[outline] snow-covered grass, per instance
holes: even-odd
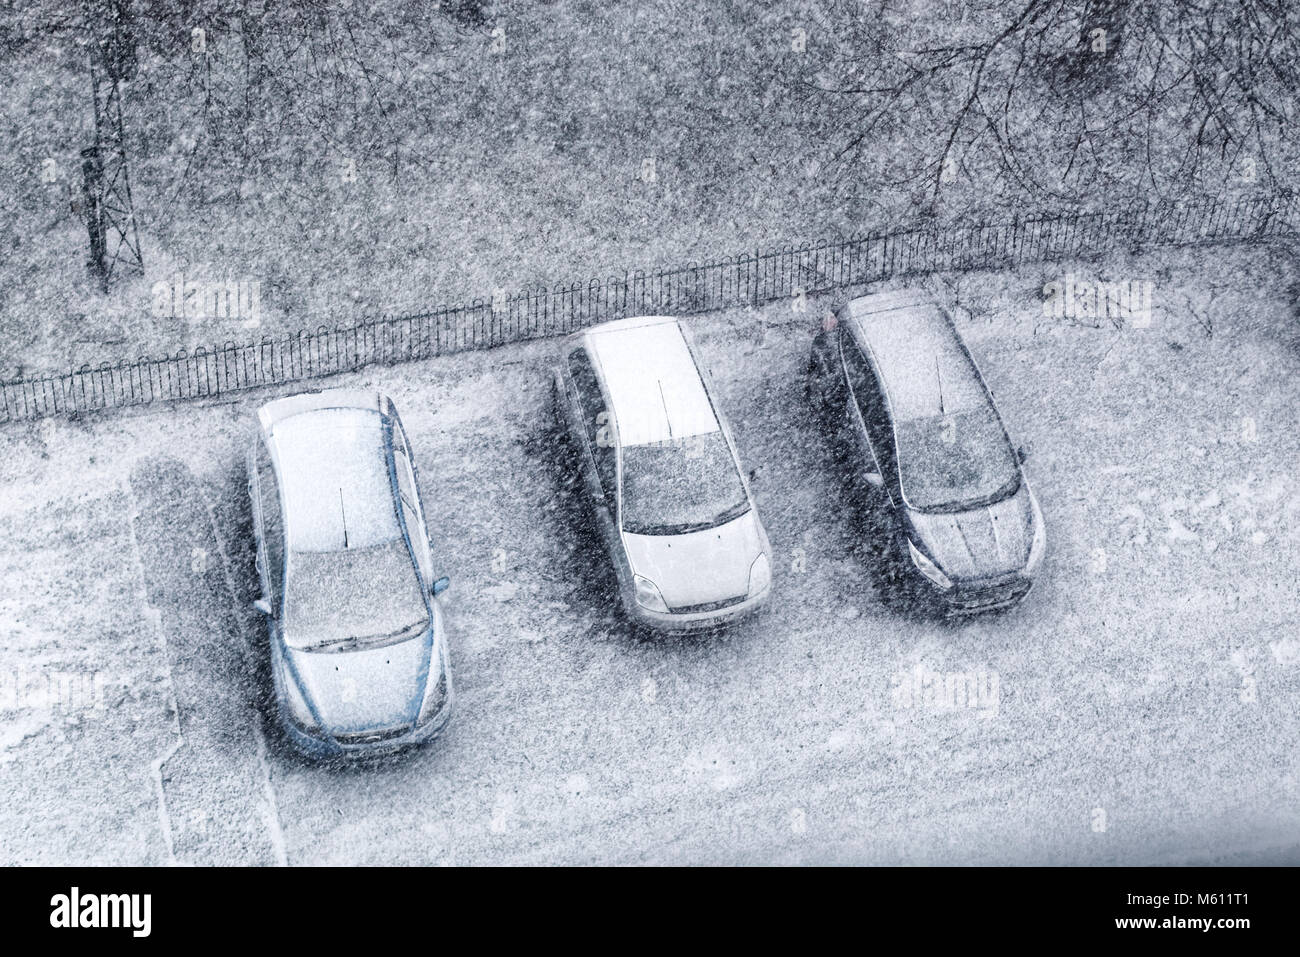
[[[377,3],[365,22],[367,54],[392,70],[388,118],[373,104],[340,99],[330,109],[331,81],[311,74],[332,64],[324,51],[303,49],[282,71],[285,88],[268,88],[267,115],[254,118],[255,162],[237,160],[246,67],[235,28],[206,22],[207,56],[191,55],[189,29],[152,30],[173,43],[159,51],[142,50],[139,76],[124,91],[135,199],[147,271],[143,280],[125,279],[105,298],[86,280],[86,231],[68,206],[80,189],[78,150],[88,142],[89,99],[82,55],[65,40],[50,41],[0,69],[0,131],[12,146],[0,159],[0,173],[16,190],[0,200],[10,231],[0,263],[0,375],[248,338],[242,321],[152,317],[150,287],[175,275],[262,283],[262,331],[273,334],[376,312],[413,311],[549,282],[713,257],[771,242],[860,226],[832,191],[815,189],[815,158],[825,151],[790,129],[766,85],[789,47],[788,3],[761,12],[741,4],[684,5],[677,0],[617,4],[562,0],[554,3],[497,6],[492,27],[469,31],[430,10],[412,38],[408,4]],[[383,49],[384,17],[406,32],[398,49],[427,44],[416,66],[389,64]]]
[[[86,230],[70,205],[80,191],[79,150],[92,140],[86,56],[71,32],[52,31],[0,66],[0,177],[9,187],[0,194],[0,377],[162,353],[353,320],[361,315],[419,310],[555,282],[710,259],[753,248],[900,225],[930,211],[929,175],[943,110],[919,106],[901,124],[874,132],[856,152],[844,153],[869,107],[854,96],[815,97],[813,88],[854,86],[838,59],[862,40],[855,26],[884,27],[920,49],[971,40],[970,10],[941,0],[879,5],[781,0],[776,3],[582,0],[488,5],[490,22],[469,30],[436,5],[379,0],[363,5],[337,5],[310,25],[292,19],[295,5],[273,5],[264,22],[265,76],[247,51],[235,18],[211,4],[182,5],[164,22],[142,23],[138,75],[124,92],[130,168],[147,273],[101,296],[85,276]],[[260,286],[261,325],[250,329],[243,318],[154,316],[152,286],[179,276],[194,281],[230,280]],[[944,213],[986,216],[1001,151],[984,144],[961,149],[960,173],[941,193]],[[1124,140],[1107,129],[1091,145],[1135,182],[1154,158],[1110,153]],[[31,10],[0,12],[0,31],[26,32],[48,11],[39,3]],[[1263,183],[1232,175],[1224,196],[1256,196]],[[1023,153],[1059,139],[1054,124],[1040,122]],[[938,80],[919,97],[941,103],[954,93]],[[1131,198],[1094,193],[1089,208]],[[204,30],[203,53],[193,51],[193,29]]]
[[[1296,859],[1299,656],[1294,635],[1300,494],[1292,419],[1300,340],[1277,263],[1265,249],[1195,251],[942,278],[1014,439],[1033,447],[1028,469],[1046,517],[1050,547],[1040,583],[1018,610],[950,626],[911,618],[882,603],[829,450],[803,400],[800,377],[819,303],[802,315],[783,305],[691,319],[733,425],[775,553],[773,606],[755,623],[721,636],[661,641],[630,637],[609,608],[603,557],[561,489],[546,431],[549,342],[532,343],[340,377],[319,385],[368,384],[393,395],[413,440],[437,552],[447,574],[459,709],[446,735],[429,748],[374,767],[343,770],[307,766],[272,744],[259,752],[263,641],[246,609],[252,587],[240,461],[251,412],[265,395],[9,429],[3,507],[6,629],[0,667],[106,670],[127,690],[75,723],[28,707],[9,714],[2,752],[0,844],[8,861],[218,861],[321,863],[688,862],[1157,863]],[[1041,288],[1071,270],[1078,278],[1153,281],[1151,325],[1068,322],[1043,317]],[[980,677],[992,700],[906,702],[897,690],[914,676]],[[182,742],[159,771],[164,801],[157,802],[150,765]]]

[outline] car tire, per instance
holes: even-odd
[[[552,376],[550,386],[550,413],[549,426],[552,433],[556,436],[562,434],[561,412],[559,388],[554,376]]]
[[[804,394],[807,401],[819,417],[824,413],[825,402],[820,386],[817,363],[814,357],[810,355],[806,366],[804,378]]]

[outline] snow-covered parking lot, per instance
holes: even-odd
[[[1105,264],[1052,265],[951,279],[965,335],[1015,439],[1032,447],[1028,468],[1046,519],[1050,545],[1042,578],[1023,606],[1005,614],[952,624],[913,619],[882,603],[824,440],[804,402],[801,375],[820,302],[803,315],[784,305],[690,319],[721,392],[776,555],[772,605],[762,617],[727,634],[655,641],[626,634],[609,604],[601,556],[559,483],[546,434],[549,341],[380,369],[303,386],[371,385],[393,396],[413,441],[432,533],[447,574],[458,709],[445,735],[427,748],[376,764],[322,768],[297,759],[267,730],[265,640],[251,607],[253,581],[242,467],[251,413],[270,393],[77,421],[53,420],[3,431],[0,599],[0,858],[6,863],[305,863],[972,862],[1131,863],[1300,861],[1300,638],[1298,634],[1300,329],[1263,251],[1198,250]],[[1044,319],[1038,291],[1069,270],[1151,280],[1155,310],[1147,327]]]

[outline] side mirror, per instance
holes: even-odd
[[[264,615],[269,617],[273,616],[273,611],[269,602],[265,599],[257,599],[253,604],[254,609]]]
[[[877,472],[865,472],[864,477],[868,484],[876,488],[883,488],[884,484],[883,476]]]
[[[450,585],[450,578],[445,576],[436,580],[432,585],[430,589],[431,595],[435,597],[445,591]]]
[[[1016,453],[1019,463],[1024,464],[1030,455],[1030,451],[1026,446],[1022,445],[1017,447]]]

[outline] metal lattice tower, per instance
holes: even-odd
[[[130,28],[129,0],[92,0],[86,5],[93,36],[89,45],[89,61],[94,113],[94,145],[81,151],[86,220],[90,239],[90,268],[104,291],[119,270],[143,275],[143,263],[130,188],[121,103],[121,86],[135,75],[135,44]]]

